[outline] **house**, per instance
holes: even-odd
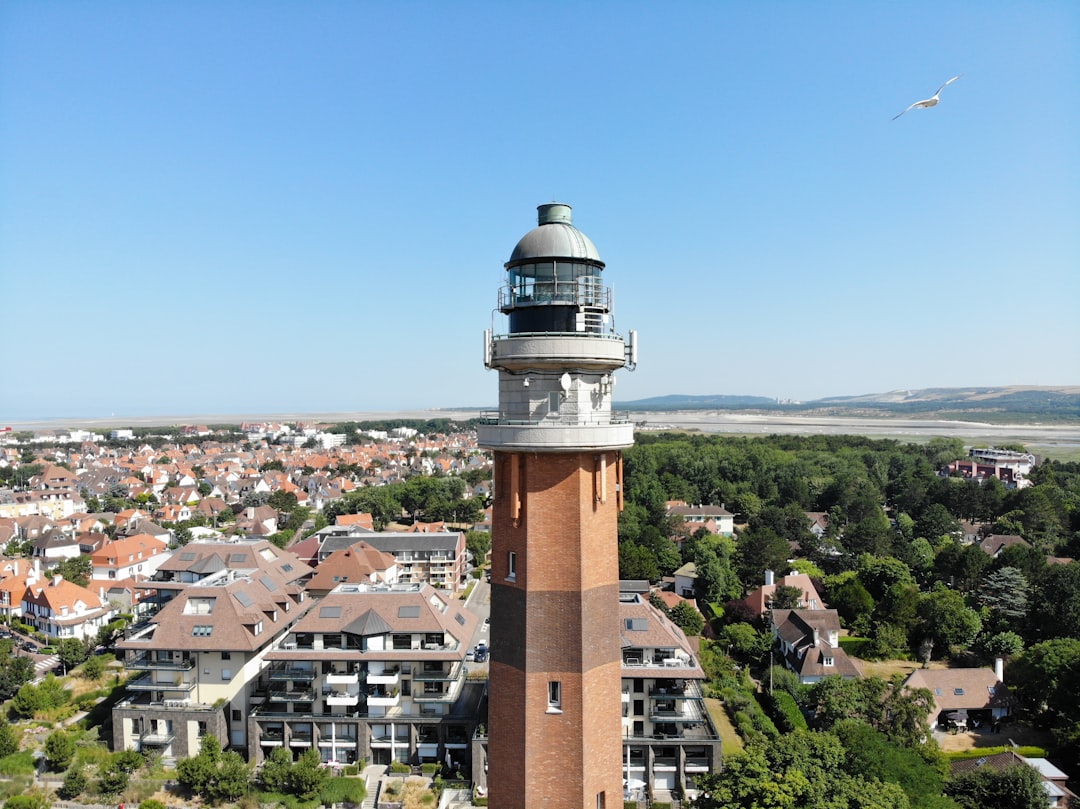
[[[0,575],[0,618],[4,618],[9,622],[13,619],[21,618],[23,611],[23,597],[29,587],[42,580],[42,575],[39,560],[35,559],[32,564],[26,560],[20,559],[13,559],[4,562]]]
[[[1022,756],[1010,750],[1000,753],[981,757],[956,760],[951,762],[951,771],[954,776],[976,771],[982,768],[988,768],[998,772],[1014,766],[1030,766],[1038,772],[1043,780],[1043,787],[1047,794],[1047,806],[1051,809],[1066,809],[1077,804],[1078,796],[1067,788],[1068,777],[1064,772],[1044,758],[1032,758]]]
[[[1024,547],[1030,547],[1030,544],[1021,537],[1017,535],[999,535],[991,534],[977,543],[978,547],[993,559],[1003,550],[1014,545],[1020,545]]]
[[[810,684],[830,676],[856,678],[862,676],[858,666],[839,645],[840,624],[837,612],[831,609],[803,610],[778,609],[771,612],[771,624],[777,650],[785,667],[799,675],[800,683]]]
[[[1013,700],[1009,691],[1003,682],[1003,662],[999,657],[994,668],[915,669],[904,681],[904,687],[928,689],[934,697],[928,716],[929,726],[943,728],[996,722],[1009,714]]]
[[[73,558],[81,556],[80,543],[73,533],[67,532],[57,526],[48,531],[42,533],[32,542],[32,555],[36,558],[41,558],[47,560],[46,565],[50,566],[47,562]]]
[[[824,608],[824,604],[818,594],[811,578],[807,575],[793,572],[776,580],[772,571],[766,570],[765,575],[765,584],[748,594],[742,601],[756,618],[766,614],[771,608],[771,600],[777,588],[782,586],[798,588],[802,594],[797,608],[807,610],[819,610]]]
[[[692,562],[688,562],[673,572],[674,582],[674,593],[688,599],[696,597],[696,564]]]
[[[475,708],[485,684],[468,682],[464,656],[479,620],[457,599],[448,598],[425,583],[374,585],[346,583],[338,586],[309,610],[266,656],[268,666],[258,677],[254,708],[248,721],[249,760],[259,763],[276,748],[283,747],[296,757],[308,750],[317,750],[325,763],[352,763],[362,759],[383,766],[395,761],[414,763],[451,761],[461,769],[468,770],[472,758],[471,743],[477,720]]]
[[[621,592],[619,597],[622,655],[622,723],[624,775],[627,783],[643,784],[654,800],[668,800],[671,794],[685,789],[691,797],[695,795],[694,779],[701,774],[712,772],[721,765],[721,739],[704,705],[702,686],[706,677],[691,640],[640,593]]]
[[[374,532],[374,521],[372,513],[356,513],[354,514],[341,514],[336,516],[335,521],[335,525],[342,526],[356,526]]]
[[[691,533],[703,527],[710,533],[730,536],[734,535],[734,515],[723,506],[703,505],[690,505],[682,501],[668,501],[667,506],[666,516],[682,521]]]
[[[96,637],[98,630],[111,620],[115,611],[101,593],[96,593],[56,575],[48,580],[39,580],[29,585],[22,597],[22,621],[52,638],[75,638],[86,640]]]
[[[243,750],[248,748],[248,716],[253,706],[254,687],[267,652],[311,605],[302,588],[277,566],[243,572],[225,569],[178,592],[145,626],[115,645],[123,653],[126,672],[140,675],[126,682],[127,696],[113,708],[112,744],[114,750],[159,751],[166,760],[197,755],[203,736],[213,735],[226,747]]]
[[[313,577],[307,584],[307,591],[313,596],[322,597],[343,583],[378,584],[392,584],[397,582],[399,568],[393,555],[375,548],[365,542],[359,542],[346,549],[333,552],[319,565]]]
[[[158,566],[167,559],[167,543],[148,534],[137,534],[130,537],[120,538],[105,544],[97,551],[91,554],[91,579],[98,580],[149,579],[156,573]]]
[[[829,526],[829,516],[827,512],[805,512],[807,518],[809,523],[809,529],[812,534],[819,539],[827,534]]]

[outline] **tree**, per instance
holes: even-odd
[[[64,666],[67,672],[84,662],[88,656],[88,650],[85,643],[81,640],[77,638],[64,638],[57,645],[57,652],[61,662]]]
[[[127,788],[129,781],[129,773],[110,762],[102,763],[99,769],[99,788],[102,794],[107,795],[116,795],[122,792]]]
[[[105,666],[103,659],[96,655],[92,655],[84,663],[82,669],[82,676],[87,679],[92,680],[98,680],[104,672]]]
[[[259,772],[258,778],[261,785],[268,792],[286,793],[289,789],[289,776],[293,765],[291,753],[286,749],[278,747],[274,749],[264,762]]]
[[[466,547],[477,565],[482,565],[485,561],[490,550],[492,540],[490,531],[466,531]]]
[[[235,801],[247,791],[250,778],[250,774],[247,764],[238,752],[230,751],[222,755],[209,791],[209,796],[213,801],[220,802]],[[317,756],[317,751],[307,751]]]
[[[1015,689],[1017,696],[1028,708],[1036,713],[1046,713],[1054,717],[1069,718],[1073,721],[1080,721],[1080,709],[1077,705],[1076,695],[1080,693],[1080,640],[1073,638],[1058,638],[1039,643],[1031,647],[1011,665],[1009,675],[1010,687]]]
[[[295,509],[298,503],[296,495],[290,491],[278,490],[271,493],[266,504],[272,507],[279,512],[288,513]]]
[[[92,571],[92,563],[89,555],[81,555],[62,560],[53,571],[61,576],[67,581],[77,584],[82,587],[86,587],[89,583]]]
[[[0,758],[4,758],[18,751],[19,747],[19,737],[9,723],[5,716],[0,713]]]
[[[76,747],[74,738],[62,730],[56,730],[47,737],[44,746],[44,750],[48,767],[55,772],[67,769],[74,757]]]
[[[1035,769],[1025,764],[1019,763],[999,771],[984,767],[963,774],[950,780],[945,787],[945,793],[966,809],[1045,809],[1047,805],[1047,795],[1043,787],[1043,779]]]
[[[792,551],[787,541],[775,531],[767,526],[754,530],[749,530],[739,533],[737,541],[737,570],[740,580],[748,582],[763,581],[765,570],[783,570]]]
[[[620,542],[618,548],[620,578],[630,580],[643,580],[656,581],[661,576],[654,556],[648,549],[632,541]]]
[[[309,749],[302,754],[299,759],[293,766],[290,775],[290,781],[291,791],[302,801],[311,800],[317,796],[327,776],[327,770],[321,766],[319,753],[313,749]]]
[[[699,611],[686,601],[680,601],[670,612],[670,619],[689,636],[695,636],[700,634],[704,626],[705,620]]]
[[[1066,565],[1055,565],[1047,568],[1039,577],[1032,602],[1030,621],[1033,635],[1041,640],[1059,637],[1080,638],[1080,561],[1074,561]]]
[[[803,597],[803,591],[801,588],[789,585],[777,585],[769,601],[769,609],[798,609],[802,605]]]
[[[968,647],[982,629],[982,622],[978,614],[967,606],[962,595],[958,592],[939,585],[933,592],[923,597],[918,606],[918,614],[923,620],[923,635],[934,641],[934,647],[941,656],[947,654],[952,647]]]
[[[835,608],[846,626],[850,626],[862,616],[869,616],[873,613],[875,606],[875,601],[869,592],[857,578],[849,578],[830,591],[828,599],[831,607]]]
[[[57,795],[64,800],[72,800],[82,793],[87,788],[87,779],[80,765],[71,769],[66,772],[61,786],[57,791]]]
[[[1021,571],[1014,567],[1002,567],[985,576],[978,587],[977,596],[979,603],[989,611],[992,626],[1001,629],[1021,626],[1027,615],[1029,592],[1030,588],[1027,579]]]

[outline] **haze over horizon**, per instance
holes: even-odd
[[[8,336],[0,388],[0,423],[61,417],[112,418],[180,414],[375,412],[482,406],[497,399],[497,378],[482,368],[481,331],[506,325],[494,310],[506,260],[518,239],[536,224],[536,205],[555,200],[573,205],[574,224],[595,242],[616,295],[616,328],[640,333],[640,367],[617,375],[616,400],[723,392],[797,400],[938,387],[1076,384],[1080,361],[1080,85],[1080,6],[1063,1],[977,7],[931,3],[752,6],[717,4],[543,6],[466,2],[452,6],[325,2],[291,5],[116,2],[0,4],[0,269]],[[960,72],[935,107],[892,117]]]

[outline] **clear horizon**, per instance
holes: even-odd
[[[617,375],[616,399],[725,393],[802,400],[923,388],[1075,385],[1080,363],[1080,55],[1080,5],[1064,2],[979,6],[935,4],[590,4],[579,8],[466,2],[452,6],[325,2],[291,5],[106,2],[0,4],[0,271],[8,335],[0,394],[0,422],[65,418],[122,418],[171,413],[324,413],[466,408],[497,399],[497,378],[482,368],[481,332],[506,329],[495,308],[504,265],[518,239],[536,225],[536,205],[555,200],[573,205],[574,224],[596,244],[616,293],[616,328],[640,334],[640,367]],[[936,107],[893,116],[959,73]]]

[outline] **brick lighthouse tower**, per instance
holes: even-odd
[[[636,362],[634,331],[626,342],[614,331],[612,291],[600,277],[605,266],[590,239],[572,225],[570,205],[539,205],[539,224],[519,241],[508,262],[497,309],[509,318],[508,334],[485,333],[485,365],[499,371],[499,411],[483,416],[478,443],[494,452],[494,478],[488,762],[489,804],[496,809],[612,809],[622,804],[621,733],[621,651],[618,606],[617,518],[622,506],[622,450],[633,443],[632,423],[611,413],[613,371]]]

